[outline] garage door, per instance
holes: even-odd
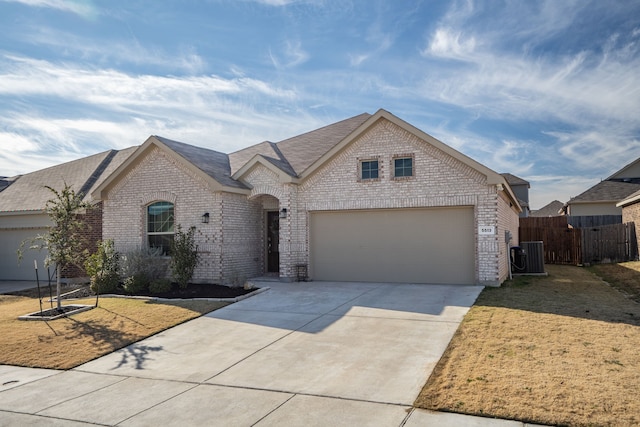
[[[328,281],[351,281],[450,284],[475,284],[475,253],[473,207],[458,208],[410,209],[390,209],[359,211],[313,212],[310,217],[310,271],[312,279]]]
[[[24,280],[35,281],[36,279],[34,268],[34,258],[38,261],[39,274],[41,280],[46,280],[46,269],[44,266],[44,259],[47,253],[28,249],[29,245],[27,244],[24,249],[24,255],[22,260],[19,265],[16,252],[25,239],[31,239],[37,235],[45,233],[46,229],[31,228],[26,230],[15,229],[3,230],[0,229],[0,280]]]

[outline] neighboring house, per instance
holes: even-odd
[[[522,211],[519,216],[522,217],[528,217],[530,214],[529,195],[530,183],[527,181],[512,174],[508,173],[502,173],[501,175],[503,176],[512,189],[522,209]]]
[[[65,182],[77,192],[85,194],[88,201],[92,189],[97,185],[134,151],[136,147],[132,149],[118,151],[112,150],[31,173],[9,179],[0,179],[0,280],[35,280],[34,260],[38,261],[40,278],[44,279],[46,275],[44,260],[47,254],[33,250],[25,250],[22,261],[18,262],[17,251],[23,241],[31,239],[37,235],[46,233],[51,221],[45,211],[47,201],[54,198],[54,194],[44,186],[48,186],[57,190],[63,190]],[[101,211],[99,205],[90,220],[93,224],[89,233],[92,240],[99,240],[101,233]],[[3,186],[2,181],[8,184]]]
[[[531,211],[530,216],[533,217],[551,217],[560,216],[564,215],[563,209],[565,204],[557,200],[554,200],[540,209]]]
[[[609,177],[577,196],[569,200],[566,205],[566,214],[573,216],[622,215],[622,208],[616,204],[626,199],[632,194],[640,190],[640,157],[633,162],[627,165]]]
[[[185,230],[194,225],[200,259],[193,281],[241,285],[245,279],[270,273],[291,281],[306,274],[311,280],[500,285],[508,276],[508,249],[505,236],[509,231],[517,245],[520,204],[504,177],[382,109],[373,115],[364,114],[276,143],[264,142],[229,155],[155,136],[150,137],[91,193],[94,199],[103,203],[103,239],[113,239],[119,252],[152,246],[168,251],[178,224]]]
[[[635,225],[635,230],[638,246],[636,247],[640,248],[640,190],[639,190],[617,204],[622,210],[622,222],[624,223],[633,222]]]

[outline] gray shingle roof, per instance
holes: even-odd
[[[540,209],[531,211],[530,216],[535,217],[548,217],[559,216],[560,210],[564,207],[563,203],[557,200],[554,200]]]
[[[365,122],[371,115],[367,113],[363,113],[354,117],[287,139],[281,141],[276,144],[285,159],[291,166],[296,175],[299,175]]]
[[[234,174],[256,155],[261,155],[266,158],[278,158],[278,154],[275,152],[273,143],[266,141],[229,154],[229,157],[231,169],[231,173]]]
[[[99,185],[108,175],[112,171],[132,153],[138,147],[133,147],[122,151],[111,150],[87,157],[23,175],[17,179],[0,193],[0,212],[39,211],[45,209],[47,201],[54,195],[44,186],[48,186],[57,190],[62,189],[66,183],[76,192],[85,194],[85,200],[90,200],[89,195],[92,189]]]
[[[292,176],[296,177],[296,172],[285,158],[275,143],[266,141],[259,144],[240,150],[229,155],[232,174],[234,174],[256,155],[260,155],[280,169]]]
[[[513,186],[514,185],[525,185],[529,186],[530,184],[529,182],[512,174],[508,173],[501,173],[501,174],[505,179],[509,185]]]
[[[6,188],[14,182],[20,176],[17,176],[13,177],[0,177],[0,192]]]
[[[579,202],[621,201],[640,189],[640,183],[634,182],[628,182],[612,180],[604,180],[577,196],[571,199],[568,203]]]
[[[229,158],[227,154],[204,148],[194,146],[158,136],[153,136],[198,168],[221,184],[229,187],[242,188],[247,188],[242,183],[231,178],[231,168]]]

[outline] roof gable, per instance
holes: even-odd
[[[187,144],[158,136],[152,136],[159,141],[203,172],[225,187],[245,188],[242,184],[231,178],[231,170],[229,158],[227,154],[208,149]]]
[[[387,120],[395,124],[404,130],[412,134],[458,160],[487,177],[488,184],[496,185],[499,184],[503,185],[507,183],[505,179],[501,175],[472,159],[454,149],[410,124],[402,120],[385,110],[381,109],[371,116],[336,145],[334,146],[315,162],[306,169],[302,175],[303,178],[311,174],[319,167],[339,152],[374,125],[378,120]]]
[[[213,191],[226,191],[244,193],[248,190],[242,183],[231,178],[231,170],[228,155],[216,151],[190,145],[158,136],[150,136],[145,142],[101,183],[92,193],[93,199],[102,199],[106,196],[106,192],[119,182],[127,173],[140,163],[153,148],[158,148],[200,177],[207,183]]]
[[[614,174],[607,178],[607,180],[618,179],[622,180],[623,179],[634,179],[632,178],[640,179],[640,158],[639,158],[628,164],[618,171],[614,173]]]

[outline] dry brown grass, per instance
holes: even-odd
[[[430,409],[465,413],[555,425],[590,426],[628,426],[640,424],[640,305],[627,298],[587,270],[576,267],[547,265],[548,277],[520,277],[498,288],[486,288],[465,317],[448,348],[416,401],[415,406]]]
[[[16,296],[0,295],[0,364],[34,367],[62,369],[69,369],[176,325],[226,305],[225,303],[202,301],[189,301],[170,303],[156,303],[151,301],[117,298],[101,298],[97,308],[65,318],[49,321],[21,321],[16,317],[40,310],[38,299]],[[95,298],[75,301],[72,303],[94,305]],[[47,303],[44,308],[50,308]]]
[[[636,302],[640,303],[640,261],[630,262],[612,264],[601,264],[590,267],[590,270],[618,289]]]

